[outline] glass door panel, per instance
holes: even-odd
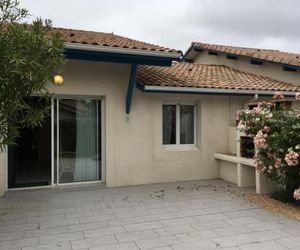
[[[8,188],[19,188],[51,185],[51,117],[47,116],[44,120],[41,125],[33,128],[24,127],[20,124],[19,135],[16,141],[16,145],[9,146],[8,151]],[[28,99],[28,104],[37,106],[38,105],[48,105],[45,99],[37,97],[32,97]]]
[[[57,103],[57,113],[58,111],[57,128],[58,142],[57,149],[58,165],[57,178],[59,183],[67,183],[101,180],[100,151],[100,138],[101,134],[100,125],[100,102],[96,100],[86,99],[59,99]]]

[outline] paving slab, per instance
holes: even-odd
[[[7,192],[4,198],[0,198],[0,211],[4,211],[0,216],[0,250],[46,250],[103,249],[107,250],[146,249],[168,250],[181,249],[187,250],[198,249],[203,250],[216,249],[239,250],[262,249],[300,249],[300,223],[283,216],[267,211],[235,195],[239,189],[234,185],[221,180],[209,180],[175,183],[169,183],[131,187],[107,188],[103,185],[92,185],[88,186],[12,191]]]

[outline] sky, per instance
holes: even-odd
[[[291,52],[300,53],[300,0],[295,0],[20,0],[21,6],[27,8],[32,18],[40,17],[52,20],[54,26],[59,27],[108,32],[159,45],[170,48],[186,51],[192,41],[237,46],[274,49]]]

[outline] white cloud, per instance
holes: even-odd
[[[296,0],[182,0],[101,0],[88,0],[84,1],[76,0],[45,0],[41,1],[31,0],[22,0],[21,5],[27,8],[33,16],[52,19],[55,26],[107,32],[111,32],[136,39],[185,51],[192,41],[265,48],[271,48],[300,53],[300,33],[297,26],[300,22],[300,1]]]

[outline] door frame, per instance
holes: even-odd
[[[106,136],[105,129],[106,119],[105,97],[103,96],[69,95],[54,95],[51,99],[51,113],[50,111],[51,118],[51,176],[50,185],[30,187],[14,188],[8,188],[8,147],[6,147],[6,153],[5,183],[5,191],[14,190],[24,190],[37,189],[58,187],[65,186],[73,186],[93,184],[105,183],[106,177]],[[60,99],[89,99],[96,100],[100,102],[101,114],[100,121],[101,141],[97,142],[101,145],[100,157],[101,161],[101,180],[66,183],[54,183],[55,166],[58,172],[59,165],[55,165],[55,122],[55,115],[56,115],[58,119],[58,111],[55,113],[54,106],[54,102]],[[57,146],[56,150],[60,149]]]

